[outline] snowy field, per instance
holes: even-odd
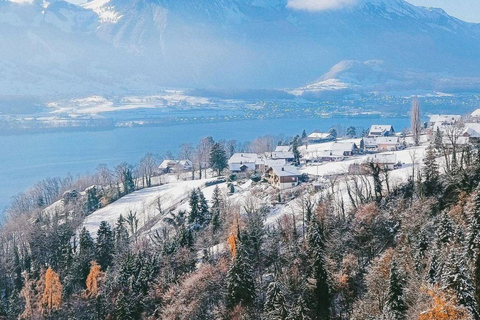
[[[125,218],[130,212],[135,213],[138,220],[138,229],[142,228],[149,221],[159,215],[158,204],[160,201],[162,211],[166,212],[180,204],[184,201],[188,199],[189,193],[195,188],[202,188],[206,182],[215,179],[203,179],[203,180],[172,182],[161,186],[143,189],[125,196],[101,209],[94,212],[84,220],[83,226],[95,237],[97,231],[101,221],[107,221],[113,227],[121,214]]]

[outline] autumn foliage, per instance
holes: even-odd
[[[103,274],[101,271],[100,265],[95,261],[91,261],[91,265],[90,272],[87,278],[86,283],[86,296],[89,297],[94,297],[98,295],[99,287],[99,281],[103,278]]]
[[[431,305],[430,309],[424,312],[419,316],[419,320],[466,320],[471,318],[467,310],[458,304],[456,296],[452,293],[447,291],[443,291],[436,287],[428,290],[428,293],[431,298]]]
[[[42,298],[42,310],[47,313],[53,310],[58,310],[61,308],[62,300],[62,290],[63,288],[58,274],[49,267],[45,274],[45,287]]]

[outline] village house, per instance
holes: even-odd
[[[270,155],[270,159],[277,160],[285,160],[286,162],[290,162],[294,161],[295,157],[293,152],[289,151],[275,151],[268,154]]]
[[[254,171],[260,168],[261,165],[263,165],[263,161],[257,154],[253,153],[236,153],[228,160],[229,170],[232,172],[237,172]]]
[[[277,146],[275,149],[276,152],[287,152],[291,151],[291,146]]]
[[[379,149],[378,148],[377,142],[375,138],[367,137],[368,138],[364,138],[364,151],[369,152],[375,152]]]
[[[377,164],[383,169],[392,170],[396,169],[402,165],[397,160],[397,155],[394,153],[378,153],[380,154],[375,154],[371,160],[373,162]]]
[[[184,172],[190,171],[192,168],[192,163],[191,161],[186,159],[182,160],[175,160],[167,159],[163,161],[162,162],[158,168],[161,172],[165,173]]]
[[[314,132],[309,135],[308,135],[307,139],[309,143],[319,143],[331,141],[335,139],[336,138],[329,133]]]
[[[401,149],[402,145],[401,145],[399,137],[395,136],[390,136],[392,137],[378,137],[374,140],[376,140],[377,147],[377,151],[395,151]]]
[[[465,123],[461,137],[467,137],[469,142],[473,144],[478,144],[480,141],[480,123]]]
[[[479,119],[480,121],[480,109],[477,109],[471,113],[471,117],[478,121]]]
[[[450,126],[460,121],[462,117],[460,116],[462,115],[443,115],[440,114],[436,115],[430,115],[430,119],[427,127],[433,131],[437,131],[437,129],[443,132],[445,128],[446,127]]]
[[[291,188],[297,186],[299,183],[299,179],[301,175],[295,166],[273,166],[268,168],[265,174],[265,179],[273,186],[278,189],[283,190]]]
[[[393,136],[395,133],[395,131],[392,125],[372,125],[369,131],[368,137],[390,136]]]

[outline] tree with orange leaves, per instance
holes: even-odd
[[[428,290],[428,293],[431,298],[431,304],[430,309],[420,314],[419,320],[448,320],[452,319],[459,320],[467,320],[472,319],[468,311],[465,307],[459,306],[455,294],[450,291],[442,291],[435,287]]]
[[[95,261],[91,261],[91,265],[90,272],[87,278],[86,283],[86,292],[85,292],[87,297],[96,297],[98,294],[99,286],[99,282],[103,276],[103,272],[101,272],[101,269],[99,264]]]
[[[236,255],[237,245],[237,239],[236,235],[232,232],[229,237],[227,241],[232,256],[232,260],[234,259]]]
[[[45,286],[41,302],[43,311],[48,313],[54,310],[58,310],[61,308],[62,300],[62,290],[63,288],[58,274],[49,267],[45,274]]]

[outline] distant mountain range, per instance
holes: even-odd
[[[318,11],[299,10],[286,0],[95,0],[79,6],[62,1],[30,0],[0,0],[0,95],[33,95],[47,97],[65,97],[92,94],[151,93],[162,87],[173,87],[253,89],[298,88],[296,94],[342,89],[393,90],[416,88],[419,84],[427,90],[477,90],[480,66],[480,25],[464,22],[448,15],[442,10],[417,7],[402,0],[360,0],[342,8]]]

